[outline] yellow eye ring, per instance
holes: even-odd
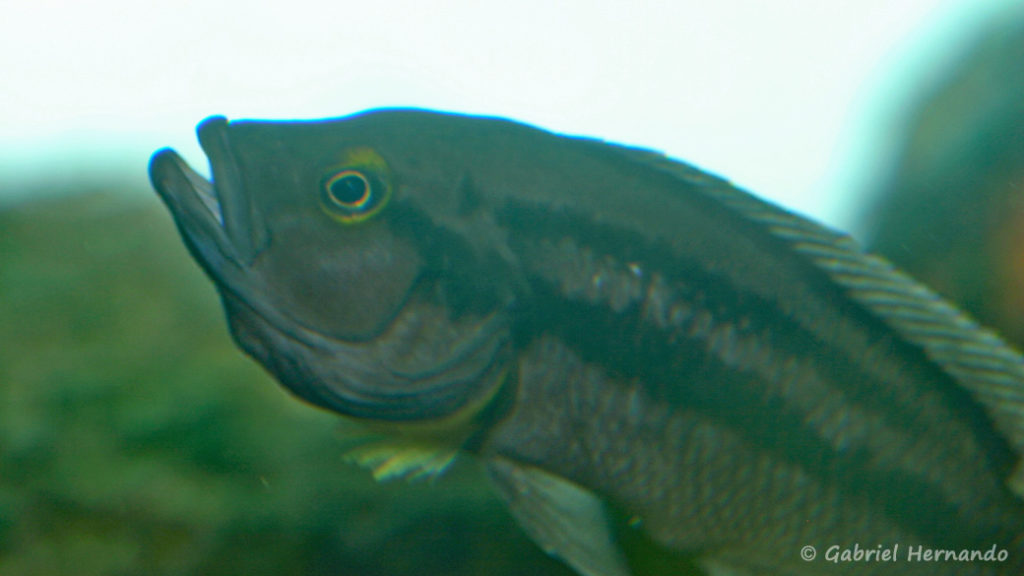
[[[372,199],[373,193],[373,187],[367,178],[361,173],[355,170],[343,170],[328,178],[324,183],[324,192],[327,200],[337,208],[357,213],[364,211]]]
[[[354,224],[362,222],[373,217],[387,205],[392,192],[391,174],[387,164],[382,157],[370,148],[353,148],[345,151],[339,164],[335,165],[320,181],[320,204],[323,211],[332,218],[344,224]]]

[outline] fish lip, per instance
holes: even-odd
[[[173,150],[164,148],[156,152],[150,161],[149,174],[154,188],[171,213],[190,251],[211,277],[223,284],[230,284],[230,277],[236,277],[241,272],[239,264],[240,258],[223,225],[223,215],[220,202],[214,185],[194,170]]]
[[[212,183],[218,203],[219,220],[232,244],[236,261],[242,265],[250,265],[266,244],[266,236],[255,212],[251,197],[246,192],[239,164],[236,160],[231,143],[228,120],[222,116],[211,116],[200,123],[196,131],[201,147],[208,158],[212,175]]]
[[[254,215],[252,201],[245,192],[240,167],[232,150],[227,119],[221,116],[212,116],[200,123],[197,133],[201,147],[209,160],[213,180],[208,180],[194,170],[172,149],[163,149],[156,152],[150,161],[149,172],[153,186],[172,214],[190,250],[210,276],[227,287],[240,288],[244,272],[266,246],[267,234]]]

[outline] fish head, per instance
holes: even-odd
[[[299,122],[228,121],[221,117],[208,118],[198,128],[199,141],[211,164],[211,181],[191,169],[174,150],[159,150],[149,164],[154,187],[171,212],[189,250],[219,289],[235,341],[296,395],[321,407],[361,419],[405,422],[462,419],[488,403],[503,381],[509,298],[493,289],[496,283],[473,284],[480,275],[457,272],[461,268],[483,265],[484,254],[460,249],[440,220],[457,213],[452,207],[461,184],[426,152],[434,135],[409,130],[405,117],[415,112],[365,114],[333,121]]]

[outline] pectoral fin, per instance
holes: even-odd
[[[496,458],[488,462],[488,470],[500,493],[508,505],[513,515],[529,536],[546,552],[561,559],[584,576],[629,576],[630,572],[620,551],[614,542],[604,504],[595,494],[569,481],[534,467],[520,465],[504,459]]]

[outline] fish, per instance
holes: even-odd
[[[540,547],[584,576],[628,576],[638,569],[635,540],[712,576],[853,574],[1004,575],[1024,573],[1024,471],[1024,360],[1009,344],[883,259],[863,252],[851,238],[768,202],[721,178],[655,151],[555,133],[510,120],[417,109],[378,109],[329,120],[289,121],[206,119],[196,129],[213,177],[205,179],[170,148],[156,151],[148,168],[153,186],[169,210],[190,253],[217,287],[234,342],[297,398],[366,426],[376,437],[348,455],[379,478],[438,478],[459,456],[477,460],[518,524]]]

